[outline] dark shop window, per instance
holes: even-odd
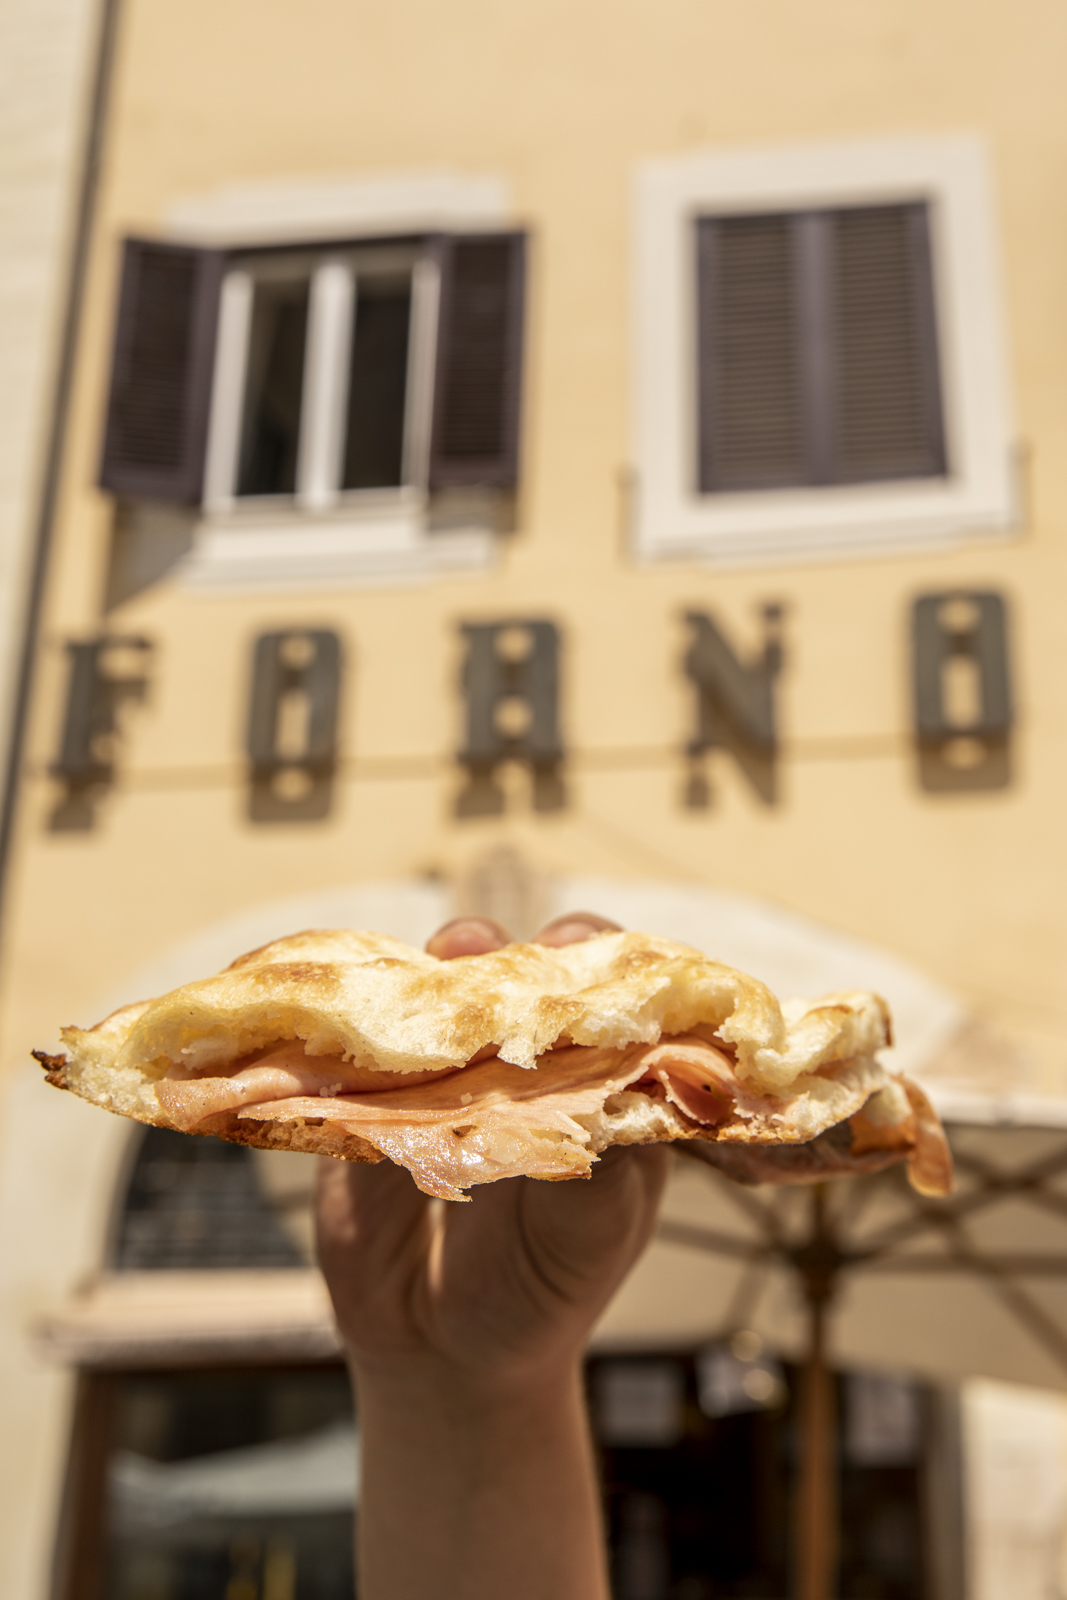
[[[70,1522],[60,1556],[60,1600],[352,1600],[354,1589],[353,1534],[357,1450],[348,1376],[342,1367],[96,1374],[83,1378],[69,1482]]]
[[[794,1591],[791,1569],[793,1500],[798,1457],[799,1369],[722,1344],[695,1353],[593,1359],[589,1367],[589,1390],[608,1518],[614,1600],[778,1600]],[[840,1539],[837,1587],[838,1600],[931,1600],[927,1577],[930,1559],[924,1461],[928,1452],[928,1398],[920,1385],[879,1375],[849,1374],[837,1379]]]
[[[352,1544],[358,1496],[358,1433],[346,1371],[338,1363],[316,1365],[93,1373],[80,1380],[58,1564],[57,1600],[353,1600]],[[798,1370],[734,1341],[693,1352],[594,1357],[587,1364],[588,1388],[607,1516],[614,1600],[778,1600],[792,1592],[790,1528],[797,1458]],[[935,1520],[926,1514],[932,1415],[927,1390],[900,1378],[856,1372],[837,1379],[840,1526],[839,1600],[933,1600],[928,1577]]]

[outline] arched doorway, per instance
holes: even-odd
[[[329,1312],[306,1250],[310,1177],[298,1156],[214,1149],[211,1141],[156,1138],[78,1106],[54,1109],[78,1120],[78,1134],[59,1146],[67,1161],[62,1188],[79,1187],[98,1223],[61,1247],[53,1265],[58,1311],[46,1323],[44,1344],[80,1371],[65,1541],[74,1588],[59,1591],[60,1600],[129,1600],[124,1591],[107,1589],[126,1560],[140,1562],[136,1519],[127,1504],[132,1493],[145,1515],[177,1517],[174,1485],[189,1464],[220,1452],[204,1435],[188,1434],[187,1455],[173,1455],[179,1415],[213,1409],[212,1395],[241,1391],[246,1417],[296,1413],[271,1395],[333,1386],[340,1371]],[[765,904],[677,885],[609,880],[545,880],[532,892],[515,876],[472,875],[471,892],[510,897],[520,916],[534,904],[540,917],[581,905],[697,945],[762,976],[783,994],[867,985],[888,993],[899,1019],[908,1066],[920,1066],[960,1025],[964,1014],[955,999],[892,957]],[[250,909],[169,951],[115,989],[113,1003],[139,998],[221,967],[241,951],[303,926],[373,926],[418,944],[453,908],[442,885],[399,883],[359,886]],[[682,1272],[672,1246],[656,1246],[608,1315],[596,1358],[602,1363],[665,1360],[699,1388],[697,1358],[712,1333],[722,1328],[737,1272],[717,1261],[686,1258]],[[299,1538],[284,1557],[256,1542],[247,1505],[238,1516],[221,1491],[214,1514],[216,1577],[230,1559],[233,1579],[260,1585],[256,1600],[288,1600],[282,1575],[299,1569]],[[617,1547],[634,1551],[638,1569],[659,1536],[637,1474],[620,1501]],[[233,1423],[226,1448],[234,1452],[289,1447],[315,1427],[278,1434],[273,1425]],[[183,1600],[188,1546],[176,1534],[171,1546],[173,1600]],[[47,1157],[29,1177],[26,1194],[41,1193],[56,1177]],[[329,1436],[318,1469],[340,1471],[336,1436]],[[166,1416],[154,1445],[136,1417]],[[34,1116],[57,1099],[34,1086]],[[624,1427],[618,1450],[663,1448],[646,1441],[626,1444]],[[74,1283],[89,1278],[88,1291],[71,1298]],[[131,1453],[142,1465],[118,1470]],[[309,1399],[304,1417],[323,1416]],[[84,1543],[96,1527],[95,1555]],[[342,1426],[340,1412],[321,1427]]]

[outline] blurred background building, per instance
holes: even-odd
[[[574,903],[697,944],[793,993],[870,984],[898,1013],[901,1058],[939,1098],[985,1207],[1005,1171],[997,1248],[1052,1247],[1015,1206],[1024,1189],[1055,1219],[1067,1089],[1061,820],[1067,760],[1067,682],[1061,668],[1067,340],[1063,10],[1045,3],[639,5],[203,0],[4,0],[0,161],[0,724],[10,756],[3,834],[0,1582],[10,1600],[329,1600],[346,1593],[355,1433],[323,1293],[309,1262],[307,1163],[137,1130],[50,1092],[27,1062],[29,1048],[302,926],[370,926],[418,942],[455,911],[491,913],[521,936]],[[920,1290],[886,1279],[841,1293],[842,1596],[991,1600],[1061,1593],[1067,1547],[1067,1355],[1048,1258],[1039,1284],[927,1272]],[[787,1274],[726,1264],[683,1240],[730,1202],[680,1163],[663,1237],[609,1314],[590,1364],[620,1600],[784,1597],[798,1312]]]

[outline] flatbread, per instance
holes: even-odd
[[[639,933],[605,933],[563,948],[519,944],[445,962],[384,935],[339,930],[296,934],[241,957],[222,973],[117,1012],[92,1029],[64,1028],[65,1056],[36,1053],[51,1082],[109,1110],[141,1121],[268,1147],[315,1150],[352,1161],[391,1159],[409,1168],[420,1187],[443,1198],[462,1199],[470,1185],[520,1174],[554,1179],[588,1175],[599,1152],[611,1145],[697,1139],[721,1145],[795,1147],[854,1117],[870,1161],[910,1157],[912,1178],[927,1192],[944,1192],[949,1167],[930,1153],[943,1137],[928,1106],[920,1117],[909,1084],[887,1072],[876,1053],[891,1042],[889,1012],[881,998],[860,990],[782,1006],[763,984],[684,945]]]

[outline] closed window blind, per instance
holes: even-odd
[[[525,279],[525,236],[517,233],[440,240],[441,298],[433,428],[430,457],[430,486],[436,489],[478,486],[512,489],[517,482]]]
[[[125,246],[108,414],[100,482],[116,494],[189,504],[199,498],[207,428],[215,332],[223,258],[218,253],[130,239]]]
[[[698,474],[701,493],[945,476],[947,470],[927,206],[915,203],[780,214],[703,218],[697,222]]]

